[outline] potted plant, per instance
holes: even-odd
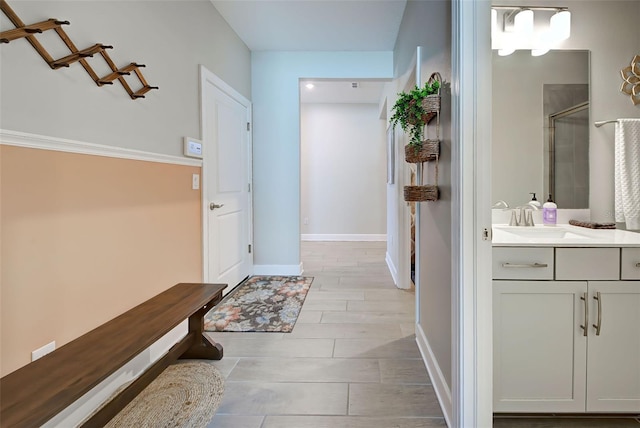
[[[410,137],[408,145],[405,149],[405,153],[407,162],[418,163],[435,159],[435,154],[433,153],[434,145],[437,151],[439,142],[429,142],[429,153],[420,154],[423,144],[424,126],[439,112],[440,102],[439,92],[441,85],[441,80],[438,73],[434,73],[422,88],[415,86],[411,91],[398,93],[398,97],[392,109],[393,114],[389,121],[393,126],[400,125],[403,131],[407,132]]]

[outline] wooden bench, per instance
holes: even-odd
[[[0,425],[4,427],[23,426],[40,426],[59,413],[155,342],[187,318],[189,326],[187,335],[104,407],[93,415],[83,426],[102,426],[115,415],[170,364],[180,358],[210,359],[219,360],[223,355],[223,347],[204,335],[204,315],[222,299],[224,284],[180,283],[41,358],[7,375],[0,380]]]

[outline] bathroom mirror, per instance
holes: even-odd
[[[534,58],[529,51],[517,51],[511,55],[502,57],[495,50],[493,54],[492,123],[492,201],[503,200],[513,207],[524,204],[531,200],[530,192],[535,192],[539,201],[543,203],[551,192],[559,208],[589,208],[589,51],[552,51]]]

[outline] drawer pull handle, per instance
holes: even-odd
[[[596,336],[599,336],[600,334],[601,329],[602,325],[602,301],[601,292],[597,292],[595,296],[592,297],[596,300],[597,300],[598,304],[597,306],[598,310],[597,320],[597,324],[593,324],[593,326],[596,330]]]
[[[584,325],[580,325],[580,326],[583,330],[583,336],[587,337],[588,329],[588,308],[587,297],[587,293],[585,292],[582,297],[579,298],[584,301]]]
[[[544,263],[521,264],[504,263],[502,265],[503,268],[544,268],[548,267],[548,264]]]

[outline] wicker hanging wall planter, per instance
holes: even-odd
[[[439,140],[424,140],[421,146],[407,145],[405,147],[405,161],[409,163],[419,163],[431,161],[436,160],[436,158],[439,154],[440,143]]]
[[[440,111],[441,103],[440,89],[438,88],[438,93],[426,96],[422,101],[422,106],[426,113],[430,116],[429,121],[425,122],[427,123]],[[433,72],[428,81],[428,84],[431,84],[436,81],[440,84],[441,89],[442,81],[441,75],[437,72]]]
[[[429,117],[424,121],[426,127],[433,117],[437,117],[436,126],[436,139],[432,140],[428,139],[423,141],[421,145],[409,145],[405,146],[405,158],[406,162],[419,164],[418,166],[422,171],[423,162],[428,162],[435,161],[435,184],[418,185],[404,186],[404,200],[410,202],[436,201],[439,199],[438,178],[438,167],[440,151],[440,143],[439,139],[440,131],[440,87],[437,94],[429,95],[424,98],[422,102],[423,108]],[[441,85],[442,81],[440,74],[436,72],[430,76],[428,83],[430,86],[435,80]]]
[[[434,82],[438,82],[438,93],[425,96],[422,100],[422,109],[425,113],[423,116],[423,122],[427,127],[433,118],[438,118],[436,125],[437,140],[423,140],[420,145],[413,143],[405,146],[405,160],[409,163],[421,163],[435,160],[439,153],[439,115],[441,103],[441,98],[440,93],[442,81],[441,75],[435,71],[430,77],[427,83],[428,86],[432,86]]]
[[[416,185],[412,186],[404,186],[404,200],[408,202],[413,202],[434,201],[438,200],[439,196],[439,191],[437,185]]]

